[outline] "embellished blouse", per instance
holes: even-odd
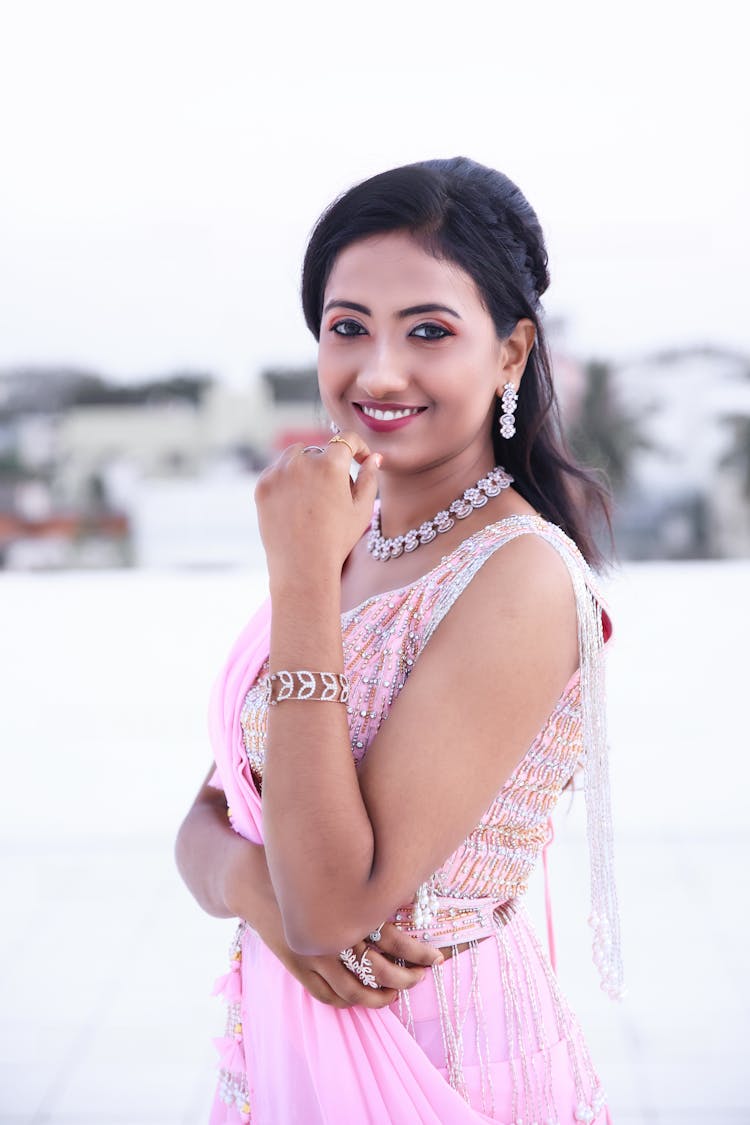
[[[579,665],[531,745],[471,832],[427,882],[415,890],[415,897],[394,913],[392,920],[400,928],[441,946],[487,937],[495,930],[495,911],[525,893],[530,875],[548,839],[548,820],[565,785],[585,759],[581,669]],[[611,624],[600,594],[592,591],[594,578],[575,545],[560,528],[539,516],[514,515],[487,526],[462,542],[431,571],[405,586],[372,596],[341,615],[344,663],[351,687],[347,709],[352,753],[356,765],[362,761],[430,637],[472,578],[497,549],[522,533],[537,533],[559,550],[574,576],[579,616],[579,645],[585,657],[591,657],[591,619],[582,621],[582,611],[595,607],[597,630],[611,636]],[[259,792],[262,786],[267,730],[267,690],[268,660],[245,699],[240,719],[249,765]],[[613,893],[607,879],[594,895],[594,923],[601,922],[603,943],[612,954],[612,927],[605,897]],[[609,971],[609,984],[618,985],[617,967]],[[590,845],[601,853],[602,839],[590,837]],[[604,952],[599,969],[607,968]]]

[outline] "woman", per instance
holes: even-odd
[[[182,875],[204,910],[242,919],[221,988],[229,1004],[227,1035],[220,1042],[221,1078],[212,1121],[385,1123],[602,1122],[609,1116],[587,1047],[522,904],[528,876],[549,837],[550,812],[580,763],[585,769],[595,960],[610,995],[622,991],[619,933],[612,865],[602,666],[611,625],[589,564],[600,563],[586,515],[607,497],[589,473],[573,463],[560,435],[539,301],[548,284],[547,257],[538,219],[518,188],[499,172],[459,158],[424,162],[385,172],[349,190],[328,209],[313,232],[304,263],[302,290],[306,320],[319,344],[318,385],[336,434],[326,448],[291,446],[258,480],[256,501],[269,570],[270,598],[240,636],[214,689],[209,720],[218,773],[205,783],[179,833],[177,855]]]

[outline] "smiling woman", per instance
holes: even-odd
[[[577,768],[584,765],[595,961],[607,993],[622,994],[604,713],[604,649],[613,629],[592,566],[599,563],[586,513],[608,504],[602,487],[571,459],[560,432],[539,304],[548,282],[543,236],[530,205],[506,176],[462,158],[397,168],[349,190],[321,218],[306,253],[302,291],[307,321],[319,342],[319,391],[338,433],[327,448],[290,446],[257,482],[256,501],[270,577],[270,599],[242,632],[214,689],[209,720],[218,771],[204,784],[179,833],[177,852],[180,871],[200,904],[211,913],[240,918],[229,971],[219,984],[230,1006],[213,1121],[427,1123],[603,1122],[609,1113],[589,1052],[522,903],[529,876],[549,838],[551,811]]]
[[[424,479],[425,470],[441,465],[460,482],[493,459],[490,437],[494,403],[504,384],[519,385],[534,341],[536,328],[530,318],[521,318],[504,339],[499,337],[472,276],[426,251],[410,232],[396,231],[360,239],[339,251],[326,282],[318,361],[321,401],[338,425],[384,435],[399,429],[398,439],[379,438],[372,446],[384,455],[384,481],[418,463]],[[400,488],[394,506],[384,498],[383,507],[398,526]],[[407,302],[414,293],[433,298],[416,304]],[[342,299],[343,293],[361,296],[364,300]]]

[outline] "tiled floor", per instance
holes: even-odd
[[[208,766],[204,700],[225,649],[259,596],[261,580],[245,574],[165,575],[144,574],[1,578],[0,615],[8,654],[0,722],[4,783],[0,792],[0,876],[5,907],[0,936],[0,1125],[206,1125],[215,1067],[210,1037],[221,1032],[221,1003],[209,995],[214,977],[222,972],[233,924],[205,917],[176,877],[171,853],[175,828]],[[579,1014],[610,1098],[614,1125],[741,1125],[750,1124],[750,1075],[746,1061],[750,980],[746,969],[748,822],[745,811],[750,773],[744,700],[746,689],[738,614],[747,599],[750,563],[627,566],[612,594],[618,642],[610,663],[610,704],[619,884],[629,996],[621,1006],[606,1001],[595,984],[586,928],[587,867],[580,795],[571,813],[559,808],[551,868],[561,982]],[[529,891],[532,910],[541,917],[540,880]]]

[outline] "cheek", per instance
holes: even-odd
[[[478,347],[464,348],[460,354],[456,351],[447,363],[442,365],[435,375],[439,377],[439,385],[444,396],[454,401],[457,407],[465,413],[482,413],[490,401],[494,399],[496,391],[496,367],[488,357],[486,350]]]
[[[350,379],[351,365],[340,350],[321,341],[318,350],[317,364],[319,388],[322,399],[333,397],[343,388]]]

